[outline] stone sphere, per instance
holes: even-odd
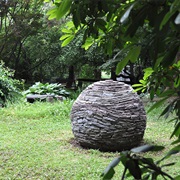
[[[82,92],[74,103],[71,112],[72,131],[76,139],[82,147],[97,149],[104,151],[118,151],[127,150],[137,146],[141,143],[144,133],[146,126],[146,114],[142,103],[137,93],[133,92],[132,87],[128,85],[121,82],[111,80],[99,81],[94,83],[90,85]]]

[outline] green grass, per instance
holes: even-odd
[[[63,102],[56,102],[52,104],[48,103],[43,103],[37,102],[33,104],[26,103],[22,103],[11,105],[6,108],[0,109],[0,179],[26,179],[33,180],[40,179],[83,180],[96,180],[101,179],[100,175],[105,168],[113,158],[118,156],[118,153],[101,152],[97,150],[87,149],[83,149],[73,144],[73,137],[69,115],[73,101],[68,100]],[[157,119],[160,110],[157,110],[148,115],[147,128],[145,134],[144,141],[152,144],[164,145],[168,147],[162,152],[154,153],[147,153],[146,156],[155,158],[156,159],[160,159],[166,151],[168,151],[170,143],[169,137],[173,129],[173,125],[162,119]],[[180,160],[178,154],[166,162],[176,161],[177,165],[167,169],[168,172],[174,176],[179,174]],[[122,164],[116,167],[116,173],[113,179],[119,179],[122,171]]]

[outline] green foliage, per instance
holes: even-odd
[[[83,33],[83,40],[84,44],[83,46],[86,50],[95,43],[102,47],[110,59],[113,56],[113,64],[117,63],[116,58],[119,62],[117,66],[116,73],[119,74],[125,65],[126,65],[130,62],[136,63],[143,68],[142,69],[150,66],[154,67],[159,65],[160,63],[164,66],[170,66],[175,62],[176,56],[180,45],[179,40],[179,20],[178,22],[180,4],[179,1],[167,1],[163,0],[157,3],[152,0],[146,0],[141,3],[141,1],[129,1],[115,0],[111,1],[107,0],[98,0],[97,2],[93,0],[79,1],[74,0],[65,7],[69,8],[67,16],[71,18],[72,22],[71,23],[72,26],[66,29],[65,35],[62,36],[64,41],[63,44],[66,44],[70,42],[75,34]],[[58,4],[56,4],[55,8],[59,8],[59,12],[61,9],[60,3],[63,4],[63,0]],[[72,34],[68,31],[74,29]],[[138,76],[143,76],[140,71]],[[58,13],[54,13],[55,18]]]
[[[27,95],[32,94],[49,95],[58,95],[66,97],[69,95],[69,92],[68,92],[63,88],[61,84],[54,83],[48,84],[50,83],[46,83],[44,84],[40,82],[36,82],[35,84],[31,86],[28,90],[23,93],[23,94]]]
[[[0,19],[1,23],[0,30],[0,58],[4,61],[7,66],[15,71],[14,77],[18,79],[24,79],[28,83],[41,81],[42,82],[55,82],[51,79],[66,79],[68,76],[68,65],[76,65],[75,72],[77,76],[82,66],[87,62],[92,61],[92,58],[87,60],[84,51],[81,47],[83,43],[83,31],[82,32],[75,28],[74,24],[67,19],[63,18],[58,22],[54,20],[48,21],[46,14],[46,11],[51,8],[47,3],[43,3],[43,0],[30,0],[26,1],[22,0],[16,1],[0,1],[1,13]],[[62,13],[68,14],[69,12],[68,8],[72,1],[53,1],[57,3],[53,8],[57,7],[56,11],[52,9],[51,13],[59,13],[58,16],[62,16]],[[61,35],[62,41],[58,41]],[[96,59],[95,52],[93,58]],[[48,2],[52,4],[52,0]],[[63,10],[59,12],[59,8]],[[91,57],[89,54],[88,58]]]
[[[19,80],[13,79],[14,72],[8,68],[4,66],[4,64],[1,60],[0,65],[0,104],[2,104],[4,105],[7,100],[13,101],[13,99],[14,101],[19,94],[20,96],[20,91],[19,87],[23,84]]]
[[[80,78],[93,79],[94,77],[94,72],[93,74],[94,69],[95,68],[87,64],[85,64],[85,65],[81,67],[81,71],[79,76]]]
[[[151,38],[146,40],[149,41],[148,46],[144,46],[141,51],[142,55],[144,48],[153,62],[154,64],[157,58],[164,55],[168,52],[164,50],[168,47],[172,50],[174,54],[178,52],[176,48],[179,44],[178,40],[179,22],[178,18],[179,16],[179,8],[180,4],[179,1],[167,1],[163,0],[157,4],[152,0],[146,0],[141,3],[141,1],[132,1],[112,0],[114,1],[104,0],[105,1],[99,0],[97,2],[93,0],[89,0],[83,1],[84,0],[76,1],[74,0],[66,6],[66,12],[69,12],[68,16],[72,16],[72,20],[76,29],[79,30],[85,29],[83,38],[85,43],[87,39],[87,45],[91,45],[93,42],[93,39],[97,39],[94,42],[98,42],[104,48],[107,53],[112,54],[114,48],[122,49],[127,41],[132,42],[129,44],[139,45],[148,34],[152,34]],[[60,3],[56,3],[55,9],[59,8],[58,11],[63,13],[63,9],[60,4],[65,4],[66,0],[65,0]],[[58,18],[58,12],[54,13],[54,17]],[[167,36],[175,40],[173,41],[167,38]],[[144,33],[138,34],[141,29]],[[169,46],[170,43],[173,46]],[[167,52],[164,54],[160,53]],[[84,47],[88,48],[86,45]]]
[[[166,171],[163,171],[164,166],[165,167],[174,165],[176,163],[171,163],[160,165],[160,163],[167,158],[168,158],[172,155],[176,154],[180,152],[180,146],[177,147],[167,153],[165,157],[155,162],[152,158],[146,158],[139,155],[136,153],[142,153],[150,151],[160,151],[164,149],[164,147],[162,146],[158,146],[144,145],[139,147],[131,149],[130,151],[124,151],[120,153],[120,157],[116,158],[110,163],[102,174],[104,180],[106,179],[110,179],[114,176],[115,172],[114,169],[120,162],[122,163],[124,167],[124,171],[121,179],[124,179],[128,177],[132,177],[135,179],[143,179],[141,180],[155,179],[159,178],[159,176],[163,177],[165,179],[173,179],[171,180],[178,178],[178,176],[176,177],[171,177],[171,175],[167,174]]]
[[[28,74],[27,81],[31,81],[35,82],[39,81],[43,82],[44,81],[50,81],[52,77],[59,77],[66,78],[67,76],[67,71],[63,53],[61,49],[61,44],[59,40],[59,36],[60,32],[58,27],[55,26],[50,28],[47,26],[45,26],[46,28],[41,29],[40,33],[37,34],[33,36],[29,36],[26,41],[24,45],[24,48],[28,57],[28,67],[26,64],[25,66],[27,69],[26,74]]]
[[[118,74],[129,61],[133,62],[140,62],[139,64],[146,67],[151,67],[151,69],[146,70],[144,78],[138,85],[134,85],[140,90],[148,90],[152,99],[156,96],[163,98],[149,109],[152,110],[160,106],[167,99],[173,98],[173,100],[168,102],[166,108],[162,111],[161,115],[165,115],[166,117],[171,113],[175,112],[175,128],[171,136],[177,138],[174,144],[179,144],[180,140],[180,79],[179,75],[180,73],[179,68],[180,26],[179,14],[180,4],[180,0],[163,0],[159,1],[151,0],[140,1],[140,0],[135,1],[135,0],[130,1],[116,0],[108,1],[110,0],[78,0],[80,1],[73,0],[69,8],[68,15],[71,16],[75,27],[80,30],[84,29],[83,41],[93,38],[104,50],[109,56],[113,56],[114,49],[118,49],[120,51],[114,56],[116,57],[120,56],[121,58],[116,70]],[[131,158],[127,160],[127,164],[134,164],[134,167],[128,165],[129,172],[134,178],[140,179],[140,172],[136,175],[134,169],[138,169],[135,159]],[[145,167],[145,171],[155,170],[151,168],[154,167],[155,163],[150,161]],[[158,171],[159,167],[155,167],[157,171],[151,174],[152,179],[156,179],[159,174],[164,175]],[[114,173],[114,169],[110,168],[110,177],[112,177]],[[133,51],[133,47],[142,47]],[[59,14],[55,14],[56,18]],[[87,48],[86,44],[84,47]],[[62,2],[67,0],[62,0]]]
[[[164,116],[165,118],[169,117],[170,113],[172,113],[176,116],[170,121],[174,122],[175,126],[174,125],[174,130],[171,135],[170,138],[174,137],[177,139],[172,143],[174,146],[161,161],[158,161],[158,163],[165,159],[170,157],[173,154],[180,152],[180,61],[177,61],[177,63],[175,63],[171,66],[169,66],[162,68],[162,66],[157,66],[153,71],[151,67],[145,70],[144,78],[139,82],[142,84],[135,84],[134,87],[137,87],[136,91],[140,91],[138,90],[145,91],[147,88],[150,93],[150,98],[153,99],[155,95],[160,99],[149,108],[148,113],[155,109],[159,108],[160,107],[164,104],[165,104],[165,108],[161,112],[160,116]],[[156,175],[151,177],[153,178],[157,178],[157,172]],[[167,103],[168,98],[169,99],[169,103]],[[178,179],[178,177],[177,177],[173,179]]]
[[[141,83],[139,84],[133,84],[132,87],[135,88],[136,88],[136,92],[139,91],[141,91],[143,94],[147,89],[147,84],[149,83],[148,80],[149,76],[153,73],[153,69],[151,68],[147,68],[145,69],[144,70],[144,74],[143,79],[139,81]]]
[[[72,1],[70,0],[63,1],[59,0],[60,1],[55,1],[54,4],[54,8],[50,10],[49,9],[48,15],[50,15],[49,18],[50,19],[56,18],[59,19],[63,17],[65,15],[66,15],[69,10],[69,9],[71,5]],[[45,0],[45,2],[50,2],[46,0]]]
[[[68,21],[65,26],[66,27],[62,28],[62,32],[67,34],[64,34],[66,35],[61,36],[60,40],[62,40],[63,41],[61,45],[63,47],[69,44],[75,37],[75,35],[77,31],[74,26],[73,22],[72,21]]]
[[[133,46],[127,54],[125,58],[121,60],[122,61],[118,63],[116,69],[116,74],[120,74],[123,69],[128,63],[130,61],[131,63],[135,63],[137,60],[139,56],[141,49],[141,47],[139,46],[135,46],[134,48]]]
[[[65,64],[69,66],[69,65],[73,65],[75,68],[76,77],[79,78],[87,78],[88,74],[89,74],[89,78],[96,78],[94,71],[97,70],[99,70],[99,67],[105,62],[106,56],[103,51],[101,47],[98,46],[98,44],[94,44],[85,51],[82,47],[81,49],[83,42],[83,32],[80,32],[74,36],[76,37],[64,47],[62,48],[61,59],[64,63]],[[72,35],[74,34],[73,30],[68,33],[60,38],[61,40],[65,38],[65,39]],[[67,25],[67,24],[71,26],[73,24],[68,22],[62,29],[63,32],[65,32]],[[85,67],[90,67],[89,69]]]
[[[83,49],[88,50],[94,43],[94,39],[90,37],[88,38],[87,38],[85,42],[82,46],[82,48],[85,48]]]
[[[39,32],[42,27],[42,20],[43,12],[40,8],[43,4],[42,0],[30,0],[26,1],[22,0],[5,1],[0,1],[1,13],[0,20],[1,24],[0,29],[0,59],[2,59],[8,67],[12,68],[15,72],[14,74],[15,78],[23,79],[27,79],[27,75],[31,74],[30,70],[30,64],[28,56],[24,45],[26,42],[27,38],[35,35]]]
[[[147,89],[150,94],[150,98],[153,99],[155,95],[160,99],[150,108],[148,112],[152,111],[153,109],[157,108],[167,101],[169,99],[171,99],[164,109],[161,114],[161,116],[165,116],[166,118],[170,115],[168,114],[175,112],[176,118],[173,120],[176,122],[177,132],[180,127],[180,124],[178,123],[180,119],[180,68],[180,61],[177,61],[177,63],[175,63],[171,66],[162,68],[162,66],[158,66],[153,70],[150,68],[146,69],[145,72],[143,80],[140,81],[141,84],[137,84],[132,87],[139,87],[135,90],[137,91],[141,90],[145,91]],[[179,133],[177,137],[179,137],[180,135]]]

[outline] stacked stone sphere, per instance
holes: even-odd
[[[146,114],[142,103],[138,95],[133,91],[132,87],[124,83],[111,80],[107,80],[105,81],[101,81],[94,83],[86,88],[79,96],[73,105],[71,113],[72,130],[76,140],[78,141],[80,145],[87,148],[91,148],[98,149],[104,151],[120,151],[130,149],[139,145],[143,138],[144,133],[146,126]]]

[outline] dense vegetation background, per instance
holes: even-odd
[[[73,88],[76,79],[81,79],[101,80],[101,70],[110,73],[111,78],[114,79],[118,76],[125,79],[128,78],[130,84],[139,90],[150,94],[150,100],[157,96],[160,100],[150,108],[150,111],[160,106],[166,101],[166,107],[162,111],[161,116],[168,117],[170,113],[174,113],[175,117],[172,121],[176,124],[170,138],[174,137],[177,139],[173,143],[175,147],[171,153],[180,151],[180,64],[180,0],[162,0],[158,1],[152,0],[133,0],[129,1],[119,0],[47,0],[11,0],[13,1],[1,0],[0,5],[0,58],[2,61],[0,67],[0,94],[1,102],[14,97],[14,93],[19,93],[24,81],[26,85],[33,84],[38,81],[43,82],[66,82],[66,87]],[[109,168],[112,172],[113,167]],[[154,177],[158,176],[155,173]]]
[[[0,19],[0,59],[4,61],[5,65],[14,70],[14,78],[21,79],[31,83],[38,81],[45,81],[43,82],[52,81],[60,81],[69,77],[69,70],[71,74],[72,68],[75,72],[75,75],[82,78],[85,77],[99,78],[96,72],[99,66],[106,60],[100,48],[94,45],[88,52],[81,48],[82,44],[82,32],[66,47],[62,49],[61,42],[59,39],[62,34],[61,30],[65,25],[68,20],[64,19],[60,21],[48,21],[46,13],[50,7],[46,2],[46,4],[41,0],[36,1],[32,0],[24,1],[25,0],[1,1],[0,3],[0,10],[1,14]]]

